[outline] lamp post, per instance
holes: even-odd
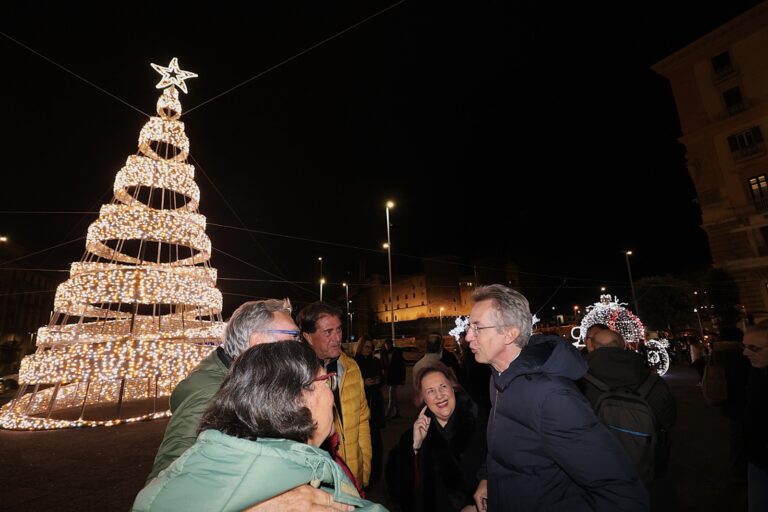
[[[631,289],[633,304],[635,309],[635,313],[639,318],[640,314],[639,307],[637,302],[634,284],[632,276],[629,258],[633,253],[632,251],[625,251],[625,256],[628,272]]]
[[[390,313],[391,327],[391,337],[394,343],[395,336],[394,317],[393,287],[392,276],[391,249],[390,226],[389,213],[390,209],[394,207],[394,202],[388,201],[386,204],[386,219],[387,239],[387,243],[386,245],[388,261],[389,281],[389,298],[391,314]]]
[[[343,282],[342,284],[345,289],[346,306],[347,326],[347,339],[349,340],[351,336],[350,314],[349,307],[349,288],[347,283]]]
[[[440,331],[441,337],[443,334],[443,315],[444,307],[440,307],[439,309],[440,317]]]
[[[701,322],[700,315],[698,308],[694,308],[693,312],[694,311],[696,313],[699,326],[700,330],[700,337],[703,341],[704,338],[703,333],[703,327]]]
[[[322,301],[322,285],[324,284],[323,279],[323,259],[321,255],[318,259],[320,266],[320,301]]]

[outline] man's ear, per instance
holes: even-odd
[[[513,326],[507,328],[504,333],[505,339],[505,345],[509,345],[516,341],[520,335],[522,331],[517,327]]]
[[[302,332],[301,334],[304,340],[311,345],[312,345],[312,343],[309,334],[305,332]]]

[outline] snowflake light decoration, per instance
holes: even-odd
[[[469,316],[457,316],[455,320],[455,328],[449,331],[449,335],[453,336],[458,343],[460,337],[466,330],[469,324]]]

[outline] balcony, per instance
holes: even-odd
[[[761,141],[747,146],[743,146],[738,148],[732,148],[731,151],[735,162],[757,155],[765,153],[765,143]]]
[[[734,103],[726,106],[727,110],[729,116],[732,116],[746,110],[746,104],[743,99],[739,101]]]
[[[715,82],[718,82],[726,79],[734,75],[735,75],[736,71],[732,63],[728,63],[713,69],[714,72]]]
[[[753,199],[753,204],[756,210],[760,212],[764,211],[768,211],[768,197],[764,197],[757,199]]]

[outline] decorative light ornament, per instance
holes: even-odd
[[[21,386],[17,398],[0,409],[0,428],[30,430],[93,426],[108,426],[169,416],[168,410],[157,411],[158,397],[167,395],[221,340],[224,324],[221,320],[222,296],[216,286],[217,272],[207,264],[211,253],[205,217],[197,212],[200,197],[192,166],[185,162],[190,145],[179,118],[182,110],[176,86],[187,93],[184,80],[198,75],[179,69],[175,57],[167,68],[152,64],[163,77],[157,88],[165,88],[157,103],[158,117],[151,117],[140,132],[138,155],[128,157],[126,164],[115,176],[113,203],[102,206],[99,217],[88,228],[85,257],[71,265],[69,278],[57,288],[51,323],[38,329],[37,352],[24,358],[19,373]],[[121,404],[129,400],[152,409],[128,418],[120,417]],[[112,411],[117,403],[113,419],[84,419],[85,412],[100,407]]]
[[[179,87],[185,94],[188,93],[184,80],[198,77],[198,74],[179,69],[178,60],[175,56],[170,62],[167,68],[153,63],[150,64],[156,71],[162,75],[160,82],[156,86],[156,88],[160,89],[175,85]]]
[[[455,328],[449,331],[449,335],[453,336],[458,343],[461,335],[466,332],[469,324],[469,316],[457,316],[455,319]]]
[[[588,330],[593,324],[604,324],[611,330],[620,333],[627,342],[633,347],[645,339],[645,329],[640,319],[629,310],[625,308],[626,303],[620,303],[617,297],[612,297],[608,294],[600,295],[600,301],[587,308],[588,313],[584,317],[579,327],[575,327],[572,331],[572,337],[582,343]],[[573,333],[576,329],[580,330],[578,336]]]
[[[650,367],[656,371],[661,377],[668,371],[670,362],[669,355],[667,351],[669,344],[668,340],[664,338],[657,340],[653,339],[647,340],[645,344],[647,349],[647,359]]]

